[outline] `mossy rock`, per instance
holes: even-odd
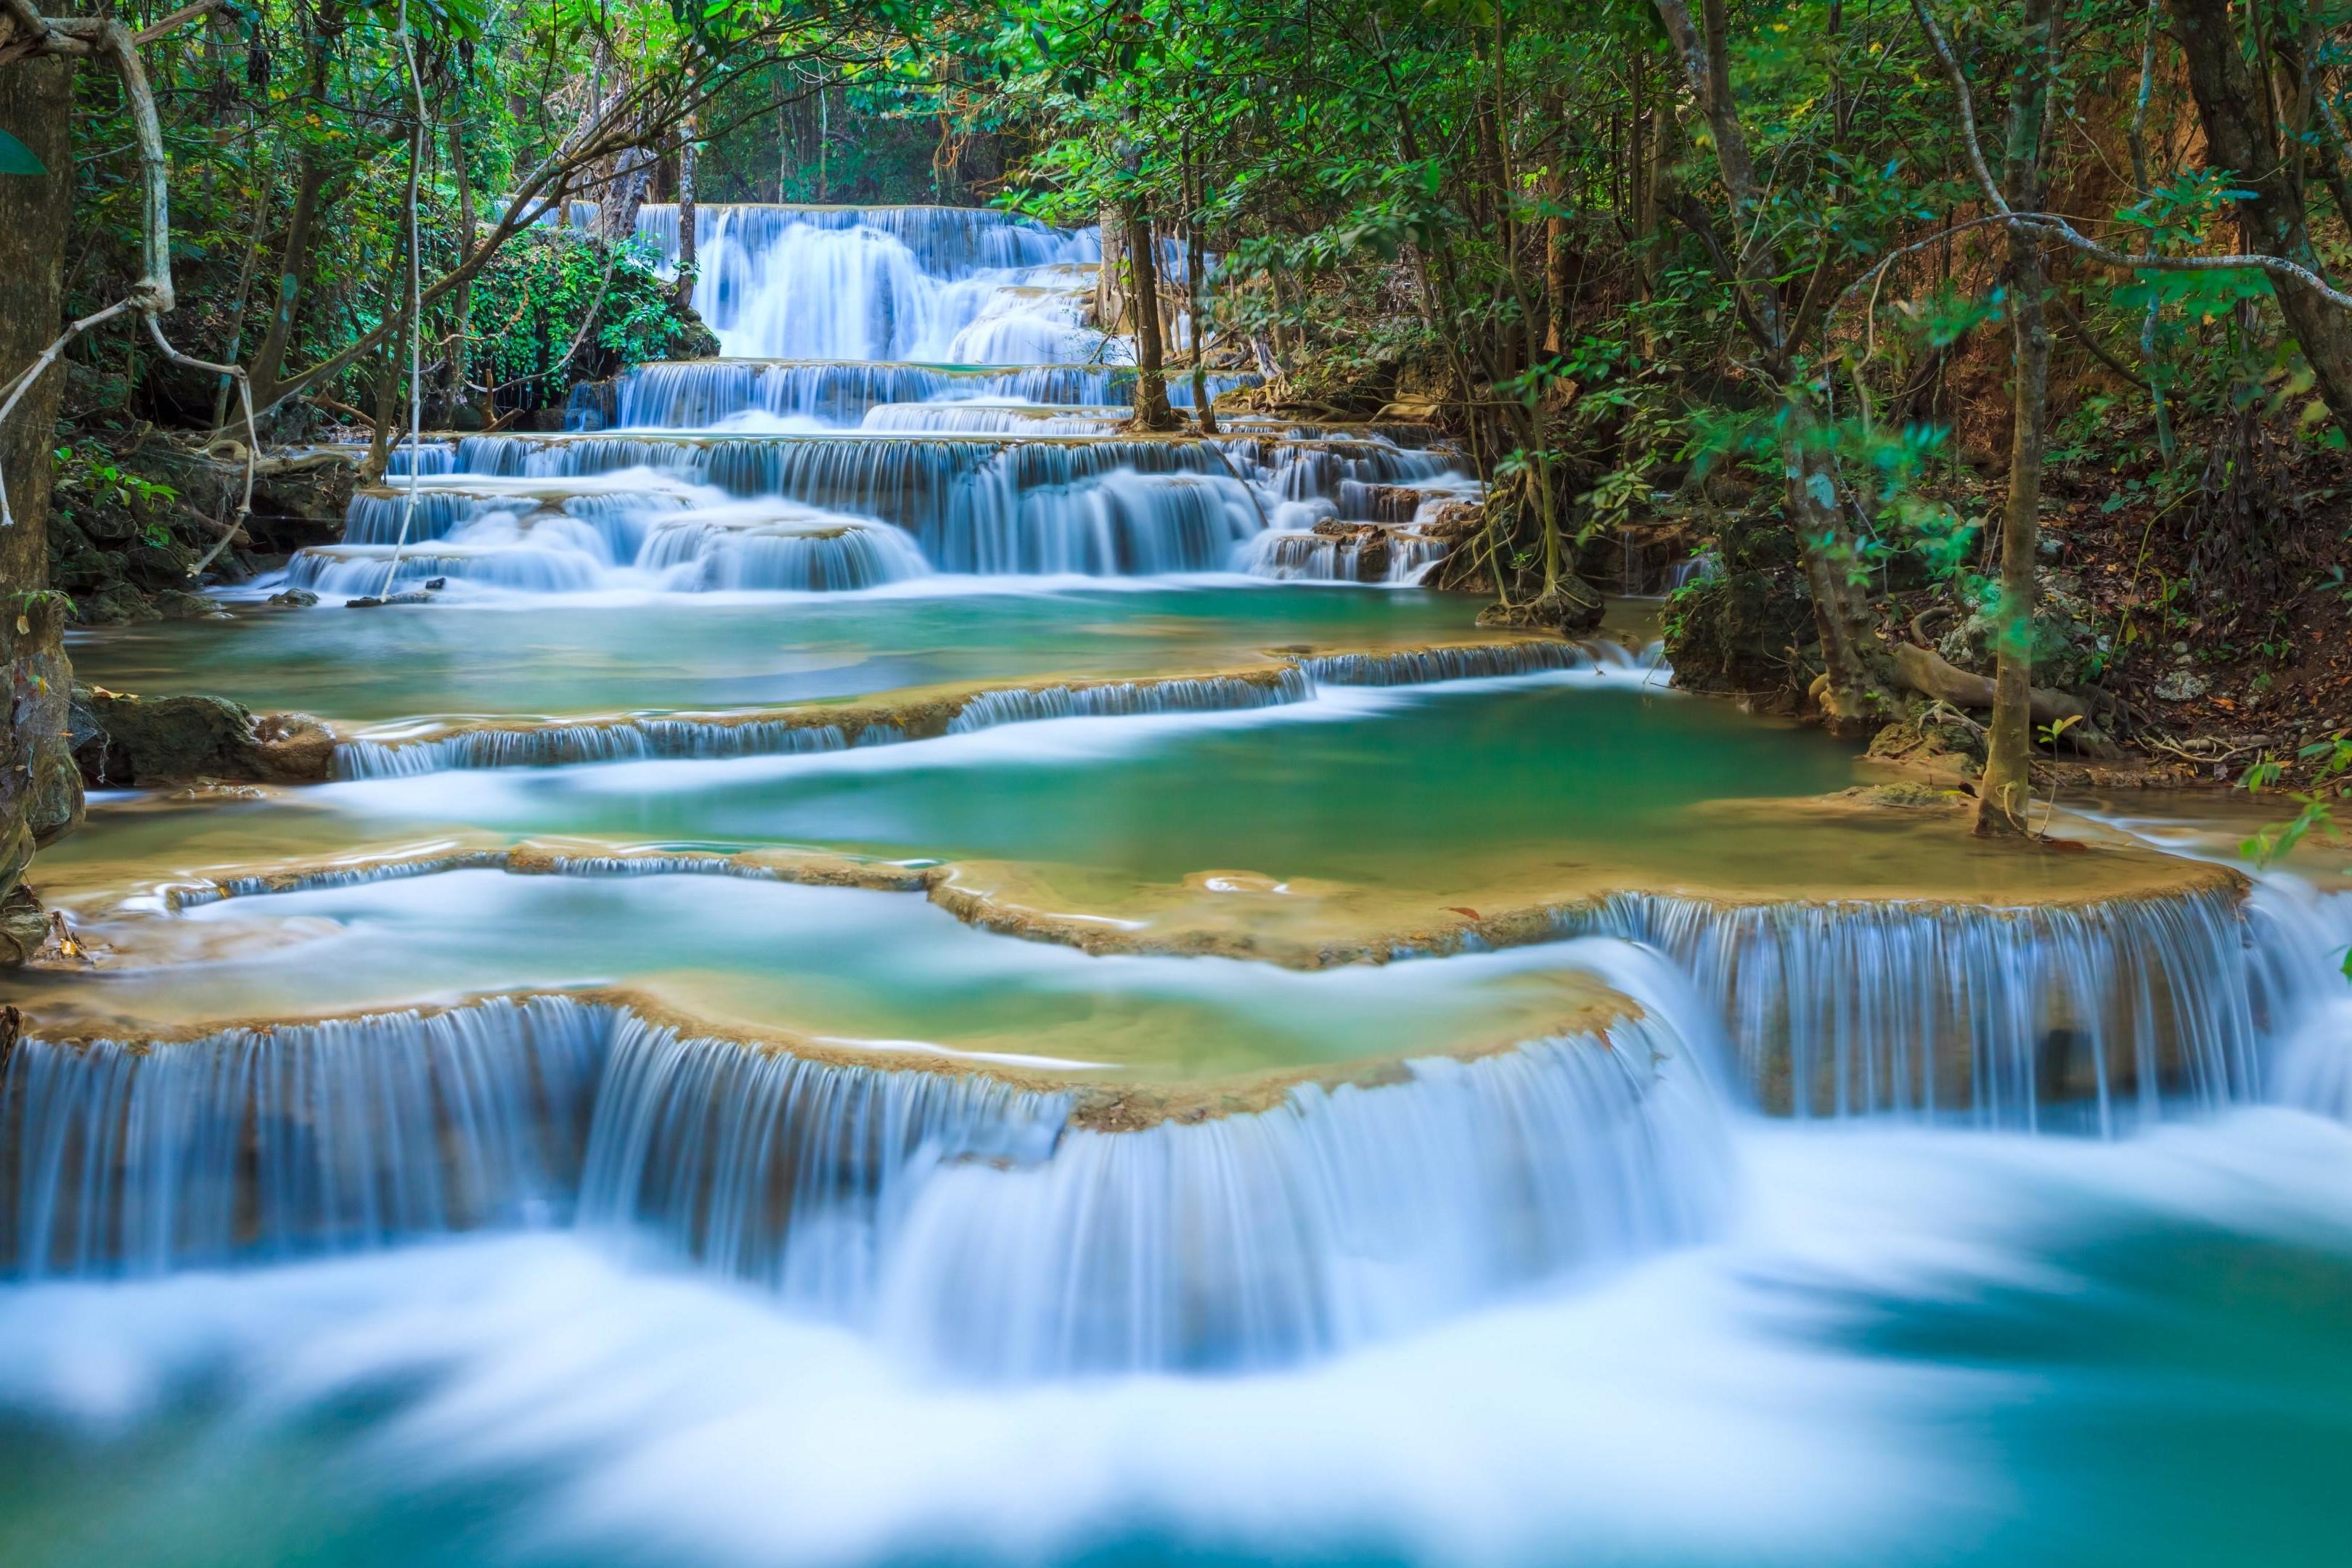
[[[84,780],[93,787],[140,787],[206,779],[275,782],[319,782],[329,776],[333,749],[333,736],[315,721],[301,715],[278,714],[257,719],[240,704],[216,696],[184,695],[142,698],[77,686],[69,716],[73,756]]]
[[[128,582],[117,580],[75,601],[75,617],[80,624],[94,626],[127,625],[161,618],[160,613],[152,606],[144,595]]]

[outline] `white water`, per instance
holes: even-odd
[[[1134,391],[1129,345],[1087,326],[1099,248],[1093,230],[1060,231],[996,212],[923,207],[854,208],[700,207],[698,303],[730,358],[633,368],[610,388],[581,388],[567,437],[478,436],[394,454],[392,485],[354,498],[342,545],[298,553],[283,584],[340,600],[440,585],[457,598],[645,591],[856,592],[940,574],[1120,577],[1214,574],[1394,584],[1413,582],[1444,548],[1410,531],[1422,499],[1476,493],[1477,485],[1447,453],[1402,447],[1384,434],[1259,431],[1212,440],[1122,438],[1111,433]],[[1322,520],[1392,525],[1400,536],[1372,558],[1308,531]],[[639,233],[674,259],[676,209],[646,206]],[[1223,371],[1211,378],[1213,394],[1254,378]],[[1174,374],[1169,389],[1180,405],[1192,396],[1188,375]]]
[[[1125,1379],[983,1390],[915,1375],[872,1342],[696,1279],[627,1267],[577,1239],[541,1236],[415,1248],[387,1258],[122,1286],[58,1284],[0,1294],[0,1398],[34,1436],[93,1458],[47,1484],[74,1525],[24,1538],[11,1561],[32,1564],[286,1561],[356,1532],[378,1543],[362,1561],[720,1565],[1241,1560],[1504,1566],[1596,1561],[1646,1565],[2195,1564],[2326,1561],[2337,1525],[2328,1478],[2344,1458],[2344,1362],[2277,1305],[2230,1297],[2227,1267],[2292,1253],[2342,1276],[2352,1251],[2352,1134],[2310,1118],[2259,1111],[2114,1146],[1906,1131],[1739,1132],[1752,1196],[1725,1238],[1576,1291],[1547,1293],[1278,1376]],[[194,1423],[186,1449],[132,1439],[168,1417]]]

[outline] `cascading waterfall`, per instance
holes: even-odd
[[[2325,891],[2294,874],[2271,870],[2259,876],[2247,912],[2252,936],[2251,1011],[2263,1034],[2274,1042],[2268,1089],[2278,1100],[2352,1122],[2352,984],[2346,953],[2352,946],[2352,893]]]
[[[1534,1279],[1609,1265],[1706,1235],[1724,1212],[1729,1182],[1712,1095],[1662,1024],[1623,1018],[1601,1036],[1545,1039],[1469,1059],[1417,1059],[1372,1083],[1269,1089],[1263,1109],[1112,1132],[1088,1124],[1087,1089],[1028,1088],[983,1073],[875,1066],[688,1034],[611,1003],[541,997],[258,1030],[150,1047],[25,1042],[6,1068],[0,1269],[40,1277],[143,1272],[387,1245],[405,1237],[472,1228],[570,1223],[767,1287],[795,1310],[878,1330],[948,1367],[986,1375],[1276,1365],[1410,1327]]]
[[[383,1245],[457,1229],[559,1219],[570,1212],[609,1026],[603,1012],[557,998],[223,1033],[184,1044],[18,1042],[0,1084],[0,1270],[27,1276],[142,1273]]]
[[[1386,653],[1349,653],[1307,656],[1297,661],[1303,673],[1322,685],[1378,687],[1416,685],[1519,676],[1549,671],[1622,671],[1664,676],[1663,644],[1652,643],[1638,652],[1612,641],[1567,642],[1530,638],[1508,643],[1410,649]]]
[[[578,723],[487,726],[443,735],[383,741],[357,735],[337,742],[333,776],[345,779],[414,777],[446,769],[545,766],[659,759],[717,758],[816,752],[966,733],[1000,725],[1058,719],[1239,711],[1313,700],[1320,686],[1402,685],[1574,671],[1652,677],[1664,672],[1656,644],[1638,657],[1615,643],[1559,644],[1531,640],[1523,643],[1388,655],[1303,657],[1261,677],[1212,676],[981,689],[956,700],[942,731],[915,730],[883,721],[853,729],[784,717],[669,718],[637,716]]]
[[[1221,437],[1132,439],[1116,433],[1136,376],[1125,342],[1086,325],[1100,250],[1093,230],[1059,230],[1004,213],[929,207],[845,208],[706,205],[698,209],[698,300],[730,359],[637,366],[614,384],[577,389],[563,436],[476,435],[394,453],[391,476],[421,479],[413,504],[405,484],[354,497],[341,545],[298,553],[285,582],[323,594],[363,596],[443,582],[513,594],[595,590],[851,592],[928,574],[1140,575],[1234,572],[1279,578],[1406,584],[1444,552],[1437,542],[1410,535],[1374,553],[1311,533],[1318,521],[1380,521],[1418,513],[1419,497],[1475,492],[1453,454],[1381,435],[1265,431]],[[666,526],[659,513],[689,504],[680,492],[708,487],[739,501],[791,502],[818,516],[714,515]],[[641,208],[639,236],[670,265],[677,246],[675,207]],[[1257,378],[1227,370],[1207,378],[1213,395]],[[1168,385],[1180,405],[1192,395],[1181,373]]]
[[[914,1353],[956,1368],[1018,1377],[1146,1370],[1238,1371],[1279,1366],[1408,1330],[1537,1279],[1607,1266],[1706,1236],[1727,1207],[1729,1179],[1712,1100],[1675,1058],[1681,1045],[1651,1025],[1621,1022],[1602,1039],[1549,1039],[1475,1060],[1414,1061],[1406,1084],[1381,1088],[1299,1086],[1266,1110],[1120,1133],[1070,1130],[1049,1162],[957,1162],[925,1186],[908,1216],[881,1289],[884,1332]]]
[[[404,743],[384,743],[358,739],[337,744],[333,776],[343,779],[415,777],[449,769],[546,766],[673,758],[720,758],[845,751],[852,742],[841,727],[755,721],[728,722],[641,719],[625,723],[552,725],[523,729],[486,729]]]
[[[729,355],[795,360],[927,360],[953,363],[1082,361],[1097,357],[1107,340],[1080,327],[1076,298],[1089,293],[1100,249],[1093,232],[1059,230],[1002,212],[921,206],[853,209],[713,205],[698,209],[698,258],[702,312]],[[666,268],[676,264],[678,219],[675,206],[649,205],[639,209],[639,234],[658,247]],[[1034,352],[1006,353],[1008,345]]]
[[[1294,668],[1267,681],[1224,678],[1013,689],[979,693],[963,704],[947,728],[949,733],[964,733],[1004,724],[1076,717],[1111,717],[1169,713],[1242,710],[1307,700],[1314,695],[1311,683]]]
[[[879,363],[805,363],[721,359],[643,364],[625,371],[611,388],[609,411],[589,400],[574,405],[583,416],[622,429],[677,430],[724,427],[752,416],[842,429],[866,428],[872,410],[883,405],[986,403],[1092,407],[1119,405],[1131,402],[1133,368],[1102,364],[966,366]],[[1255,374],[1220,371],[1206,377],[1212,397],[1260,381]],[[1168,386],[1172,403],[1189,407],[1190,377],[1180,377]]]
[[[2020,1129],[2087,1116],[2101,1132],[2149,1119],[2172,1101],[2209,1106],[2253,1096],[2261,1083],[2254,996],[2268,967],[2299,973],[2305,954],[2272,949],[2272,959],[2249,962],[2235,891],[2204,889],[2064,907],[2006,909],[1879,901],[1726,906],[1700,900],[1629,893],[1560,912],[1560,931],[1621,936],[1665,952],[1720,1013],[1740,1056],[1741,1077],[1766,1110],[1803,1117],[1912,1112]]]

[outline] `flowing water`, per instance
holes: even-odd
[[[1090,322],[1094,235],[939,208],[704,207],[699,297],[729,359],[639,368],[575,398],[565,434],[432,437],[353,502],[343,543],[301,553],[219,619],[89,634],[72,648],[81,677],[121,692],[207,691],[324,720],[337,741],[324,783],[108,793],[36,873],[85,948],[7,980],[26,1034],[0,1068],[0,1559],[12,1563],[2279,1563],[2340,1556],[2333,1489],[2352,1451],[2352,893],[2325,855],[2246,879],[2231,806],[2185,797],[2080,802],[2060,851],[1976,844],[1947,808],[1879,805],[1849,748],[1672,689],[1640,605],[1580,643],[1477,629],[1474,604],[1414,585],[1444,545],[1422,529],[1477,484],[1427,431],[1239,419],[1218,439],[1121,434],[1133,355]],[[640,232],[674,252],[675,211],[646,207]]]

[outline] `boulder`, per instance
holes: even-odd
[[[84,780],[92,787],[131,787],[211,779],[293,783],[323,781],[330,773],[334,742],[331,733],[316,721],[299,714],[275,714],[257,719],[240,704],[219,697],[188,695],[141,698],[77,685],[70,714],[71,752]]]
[[[97,626],[125,625],[162,618],[143,595],[127,582],[117,580],[76,601],[75,618],[82,624]]]

